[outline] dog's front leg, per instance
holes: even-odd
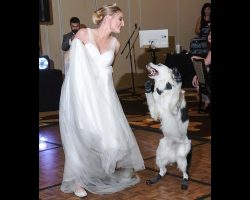
[[[148,106],[150,113],[151,117],[155,120],[158,120],[159,118],[159,112],[158,112],[155,100],[154,100],[152,92],[150,93],[145,93],[147,101]]]
[[[159,118],[159,114],[156,106],[156,103],[153,96],[153,84],[151,80],[147,80],[149,81],[146,81],[144,85],[145,87],[145,94],[147,102],[151,117],[155,120],[157,120]]]
[[[181,90],[181,92],[177,93],[179,94],[173,95],[174,97],[171,101],[169,105],[169,108],[173,115],[177,115],[180,110],[182,104],[184,99],[184,94]]]

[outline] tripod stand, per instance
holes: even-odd
[[[155,65],[156,63],[156,59],[157,59],[156,55],[156,51],[157,51],[155,46],[153,45],[153,41],[151,41],[151,44],[149,46],[149,51],[151,54],[152,61]]]
[[[137,28],[137,24],[135,24],[135,26],[134,30],[126,43],[126,44],[123,49],[121,53],[121,55],[122,55],[124,51],[128,44],[129,51],[130,63],[131,72],[132,86],[132,95],[135,95],[136,94],[135,90],[134,77],[132,62],[131,47],[131,39],[134,33]]]

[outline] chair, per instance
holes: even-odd
[[[199,84],[199,92],[198,90],[199,96],[199,104],[198,111],[200,114],[202,103],[202,94],[203,94],[207,95],[211,100],[211,90],[208,81],[208,73],[205,66],[204,59],[193,59],[193,64],[196,74]]]

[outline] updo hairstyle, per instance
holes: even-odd
[[[93,13],[92,19],[94,24],[96,25],[100,25],[103,20],[105,16],[109,15],[113,15],[115,13],[119,11],[121,12],[121,9],[117,6],[115,5],[117,4],[113,4],[111,5],[105,5],[100,8]]]

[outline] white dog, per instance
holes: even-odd
[[[182,189],[188,189],[188,169],[190,165],[191,157],[191,140],[188,139],[187,134],[187,130],[189,122],[187,113],[185,97],[184,96],[185,91],[181,89],[181,76],[177,69],[178,68],[171,69],[162,64],[156,65],[150,62],[146,67],[149,72],[150,72],[149,77],[154,80],[154,86],[150,79],[145,84],[145,93],[149,110],[152,118],[161,121],[161,127],[164,137],[160,141],[159,145],[156,152],[156,163],[160,170],[159,174],[152,178],[146,181],[147,184],[155,184],[159,179],[165,175],[167,171],[166,166],[169,164],[177,162],[177,166],[183,172],[183,178],[181,184]]]

